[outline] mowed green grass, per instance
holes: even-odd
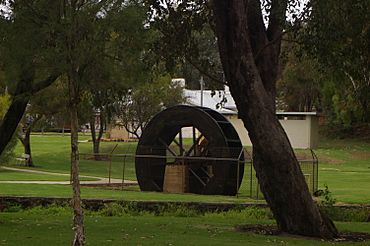
[[[301,237],[285,236],[267,236],[235,231],[234,226],[244,224],[274,224],[271,220],[247,218],[241,214],[231,212],[231,213],[212,214],[190,217],[164,216],[155,216],[151,214],[143,214],[134,216],[126,215],[119,217],[111,217],[87,215],[85,221],[87,245],[211,245],[249,245],[253,246],[268,245],[369,245],[369,242],[351,243],[341,242],[337,243]],[[12,213],[4,212],[0,214],[0,245],[30,245],[69,245],[72,239],[71,213],[54,214],[30,213],[24,211]],[[337,226],[341,230],[364,232],[370,232],[370,223],[350,223],[336,222]]]
[[[0,181],[69,181],[70,177],[67,175],[56,175],[44,173],[33,173],[17,171],[10,170],[0,169]],[[84,181],[87,180],[91,181],[96,180],[98,180],[96,178],[84,177],[79,178]]]
[[[365,203],[370,204],[370,143],[357,140],[347,140],[349,139],[333,140],[323,139],[320,144],[320,148],[316,150],[318,156],[320,161],[319,170],[319,187],[323,187],[326,183],[328,186],[330,191],[332,191],[334,198],[337,198],[338,202],[351,203]]]
[[[319,188],[323,188],[326,183],[334,197],[338,202],[345,203],[370,203],[370,160],[370,144],[362,141],[345,139],[343,140],[335,140],[321,138],[319,148],[315,151],[319,159]],[[33,155],[36,167],[31,169],[58,172],[69,174],[70,170],[70,136],[31,135],[31,139],[32,143]],[[135,180],[136,178],[133,157],[115,157],[111,162],[107,160],[98,161],[92,160],[91,156],[85,156],[81,155],[80,166],[80,174],[93,176],[108,177],[109,166],[111,165],[111,176],[114,178],[122,178],[124,173],[125,179]],[[117,145],[114,154],[120,154],[135,153],[136,143],[128,143],[102,142],[101,147],[102,153],[109,153]],[[17,190],[19,195],[31,195],[43,196],[41,190],[32,193],[29,189],[23,189],[19,188],[13,189],[0,184],[0,194],[6,195],[10,193],[16,195],[15,190]],[[233,198],[231,200],[248,200],[247,195],[249,192],[246,185],[248,181],[245,177],[241,189],[239,199]],[[80,153],[91,153],[92,144],[88,142],[83,142],[79,144],[80,148]],[[95,189],[102,191],[95,193],[107,197],[111,196],[116,197],[115,193],[120,191],[109,191],[105,189]],[[183,196],[189,198],[188,195],[172,194],[161,194],[157,197],[168,196],[177,196],[179,200],[183,200]],[[42,189],[46,197],[50,194],[58,195],[61,193],[53,193],[55,188]],[[206,196],[190,195],[196,200],[215,200]],[[230,198],[222,196],[216,196],[216,200],[225,201],[229,201]],[[141,193],[134,191],[126,191],[126,193],[134,192],[132,197],[140,196],[141,200]],[[80,136],[80,140],[85,141],[91,138],[88,136]],[[17,147],[17,153],[23,153],[20,143]],[[4,180],[7,178],[0,173],[1,177],[0,180]],[[249,176],[248,170],[246,170],[245,176]],[[63,194],[64,187],[60,189]],[[148,193],[143,193],[145,197]],[[154,193],[156,198],[158,193]],[[149,197],[154,198],[151,194]],[[135,190],[139,190],[136,186]]]
[[[130,187],[122,189],[96,188],[83,186],[81,189],[81,196],[84,198],[91,198],[114,199],[130,201],[186,201],[209,202],[229,202],[236,203],[255,202],[255,200],[246,197],[242,197],[213,195],[180,194],[155,192],[140,192],[138,186]],[[32,184],[0,184],[0,196],[17,196],[48,197],[62,197],[67,198],[72,197],[72,189],[70,185],[54,185]]]

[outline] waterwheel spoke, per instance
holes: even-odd
[[[175,139],[173,139],[173,141],[179,148],[180,157],[181,156],[183,156],[186,151],[183,146],[183,143],[182,132],[180,129],[179,136],[179,141],[177,141],[175,137]]]
[[[159,142],[163,144],[166,148],[174,157],[178,157],[178,155],[169,147],[171,146],[168,146],[166,142],[160,138],[159,137]]]
[[[209,145],[208,140],[203,147],[203,149],[201,149],[199,155],[198,156],[202,157],[203,155],[203,157],[207,155],[208,153],[209,148],[208,150]]]
[[[200,171],[201,169],[208,178],[212,178],[211,174],[208,173],[207,170],[205,170],[203,166],[202,168],[201,166]]]
[[[193,170],[194,169],[189,168],[189,170],[194,176],[194,178],[195,176],[197,180],[198,180],[205,188],[206,184]]]
[[[203,136],[203,134],[199,134],[201,135],[194,141],[194,137],[193,140],[193,144],[188,151],[187,150],[186,156],[189,156],[194,149],[194,155],[195,157],[197,153],[196,148],[196,146],[199,145],[199,142]]]

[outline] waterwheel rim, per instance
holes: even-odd
[[[241,160],[243,159],[242,150],[242,144],[236,131],[232,125],[224,116],[213,110],[208,108],[187,106],[188,105],[179,105],[164,110],[153,117],[144,130],[137,147],[135,164],[137,179],[141,190],[146,191],[163,191],[166,166],[176,164],[186,165],[189,172],[189,186],[187,192],[201,194],[235,195],[241,183],[243,177],[244,165],[242,161],[231,161],[229,159]],[[186,149],[182,143],[176,143],[178,146],[178,152],[171,151],[171,145],[184,127],[190,127],[199,131],[199,136],[193,138],[192,144]],[[208,143],[201,152],[197,152],[202,140]],[[229,161],[215,160],[219,158],[228,159]],[[177,163],[170,162],[171,156]]]

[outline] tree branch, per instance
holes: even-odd
[[[36,93],[49,86],[60,76],[60,73],[56,73],[49,76],[49,77],[44,80],[38,82],[33,85],[31,90],[31,94],[32,94]]]
[[[282,40],[282,36],[288,32],[286,31],[282,32],[281,32],[279,36],[278,36],[273,40],[268,42],[268,43],[258,50],[254,56],[254,59],[257,60],[258,60],[260,56],[266,48],[267,48],[275,44],[277,43],[275,42],[280,42]]]
[[[284,19],[285,21],[286,12],[288,1],[286,0],[272,0],[271,4],[271,8],[269,18],[269,22],[267,32],[267,36],[269,41],[274,40],[280,36],[281,36],[282,30],[282,26]]]
[[[219,79],[214,76],[200,66],[194,62],[192,60],[190,57],[186,56],[185,59],[195,68],[202,74],[209,78],[214,82],[218,84],[222,84],[223,85],[228,84]]]

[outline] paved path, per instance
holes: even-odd
[[[37,170],[24,169],[20,168],[6,167],[0,167],[2,169],[13,171],[23,172],[34,173],[51,175],[60,176],[70,176],[69,174],[52,172],[49,172]],[[70,181],[0,181],[0,183],[17,184],[70,184]],[[96,180],[84,181],[80,181],[81,184],[107,184],[109,183],[109,179],[95,176],[91,176],[81,175],[79,176],[85,178],[98,179]],[[122,184],[122,179],[115,179],[111,178],[110,183],[113,184]],[[137,184],[137,181],[129,180],[125,180],[124,183],[127,184]]]

